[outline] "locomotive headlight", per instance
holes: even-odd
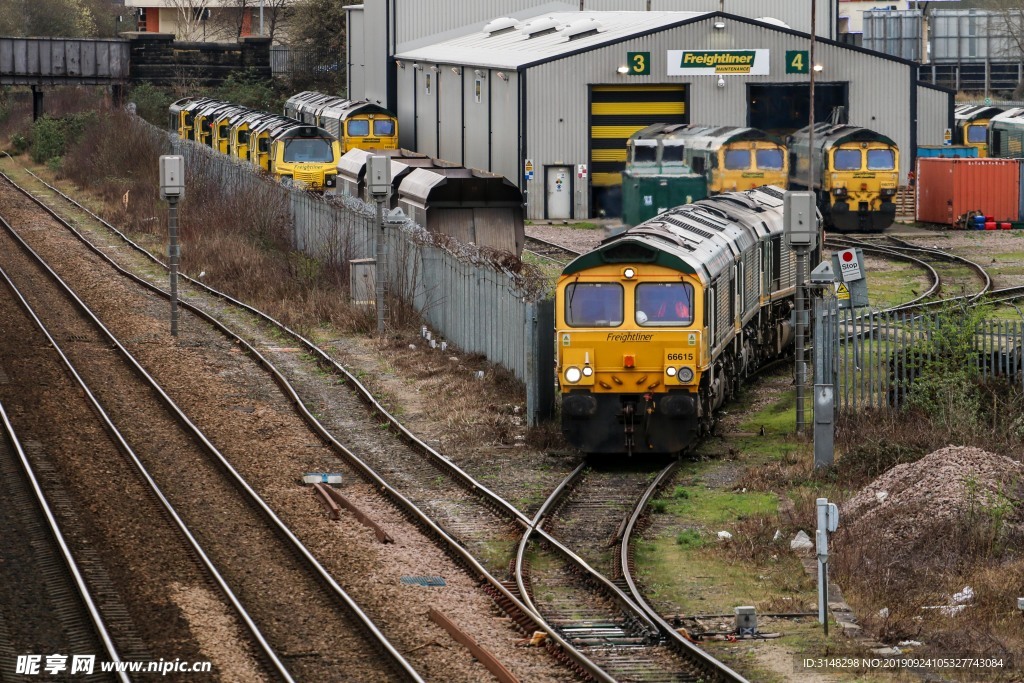
[[[568,368],[565,372],[565,376],[566,380],[570,383],[575,383],[579,382],[582,376],[581,370],[577,366],[573,366]]]
[[[594,372],[593,368],[589,366],[585,366],[582,370],[582,372],[583,376],[587,377],[591,377],[592,376]]]
[[[688,383],[692,381],[694,377],[694,373],[692,369],[683,367],[679,370],[678,377],[680,382],[684,383]]]
[[[624,278],[628,279],[632,279],[636,276],[636,272],[634,268],[628,267],[623,270],[623,274]]]
[[[677,372],[676,368],[672,367],[668,367],[665,371],[668,376],[672,377],[676,376]]]
[[[847,191],[845,187],[834,187],[833,190],[833,194],[838,197],[846,196]]]

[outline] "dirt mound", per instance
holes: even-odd
[[[976,448],[948,446],[911,463],[898,465],[883,474],[844,504],[841,513],[841,525],[854,535],[871,534],[883,541],[911,541],[950,527],[950,522],[980,505],[988,508],[1010,502],[1015,509],[1020,509],[1024,490],[1024,466],[1014,460]]]

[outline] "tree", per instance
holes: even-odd
[[[210,0],[170,0],[170,6],[176,10],[177,26],[176,39],[186,41],[206,40],[204,21],[205,23],[210,5]]]
[[[6,35],[52,37],[58,36],[69,37],[89,37],[94,35],[96,31],[95,17],[90,3],[80,0],[0,0],[0,33]]]

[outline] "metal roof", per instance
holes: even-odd
[[[707,15],[712,12],[633,11],[595,12],[550,12],[520,21],[496,31],[480,30],[449,40],[402,52],[395,57],[399,60],[454,64],[510,69],[555,58],[584,48],[617,42],[632,36],[649,32]]]

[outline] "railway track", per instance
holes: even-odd
[[[258,316],[263,323],[285,333],[324,371],[338,377],[339,390],[330,395],[331,412],[319,411],[315,417],[309,406],[325,406],[322,388],[312,387],[301,374],[290,371],[298,361],[295,353],[282,353],[279,332],[270,340],[237,341],[272,374],[307,422],[344,459],[347,466],[438,539],[438,543],[484,581],[495,601],[525,632],[546,631],[558,657],[568,660],[570,667],[602,680],[610,680],[607,674],[553,630],[547,627],[523,601],[512,583],[502,577],[510,562],[519,528],[529,527],[531,519],[439,452],[413,435],[372,396],[360,381],[323,349],[258,311],[187,277],[181,292],[183,304],[198,315],[230,321],[242,317]],[[356,453],[334,435],[343,434],[363,443],[362,434],[375,444]],[[539,531],[545,542],[557,548],[561,543]],[[376,422],[365,419],[366,408],[376,417]],[[147,252],[146,257],[153,262],[161,262]]]
[[[87,573],[75,558],[63,534],[54,509],[57,505],[66,509],[70,503],[66,496],[55,496],[52,486],[45,495],[37,471],[32,465],[4,407],[0,404],[0,492],[4,503],[0,508],[0,558],[0,667],[0,680],[14,680],[18,655],[46,653],[64,653],[72,664],[74,656],[92,656],[92,674],[79,676],[83,681],[129,681],[124,673],[101,673],[96,665],[96,660],[115,663],[122,661],[98,605],[100,601],[86,581]]]
[[[830,237],[825,244],[844,248],[857,247],[869,253],[875,253],[891,259],[913,263],[926,271],[930,285],[912,300],[898,305],[886,308],[885,311],[907,311],[939,306],[956,301],[961,301],[969,304],[977,301],[991,292],[992,288],[991,276],[983,266],[968,259],[940,249],[914,245],[896,236],[884,236],[884,240],[895,243],[891,245],[878,244],[878,240],[866,240],[849,237]],[[951,286],[949,282],[944,283],[942,274],[935,264],[951,264],[955,267],[965,268],[972,272],[981,285],[979,289],[971,293],[943,298],[940,293]]]
[[[516,582],[521,593],[549,626],[600,667],[613,680],[674,681],[744,681],[742,677],[685,639],[646,604],[632,576],[632,555],[628,548],[631,534],[656,487],[663,482],[677,464],[673,462],[660,471],[644,469],[615,470],[582,465],[567,478],[542,507],[521,540],[516,562]],[[565,545],[552,543],[552,537],[564,541]],[[533,542],[534,533],[539,535],[539,542]]]
[[[60,325],[62,341],[44,332],[82,388],[116,446],[132,463],[148,487],[147,504],[160,501],[164,516],[171,517],[189,542],[190,553],[201,559],[208,577],[223,591],[265,666],[264,678],[317,680],[348,679],[382,678],[388,670],[392,680],[420,680],[418,675],[354,602],[230,464],[224,456],[117,338],[23,240],[10,224],[4,221],[5,268],[13,261],[22,282],[26,310],[46,311],[37,317],[39,329]],[[155,548],[173,555],[184,553],[163,541]],[[144,308],[152,303],[142,299],[128,304]]]
[[[582,254],[574,250],[552,242],[534,237],[526,236],[525,250],[543,259],[551,261],[562,266],[566,265]]]

